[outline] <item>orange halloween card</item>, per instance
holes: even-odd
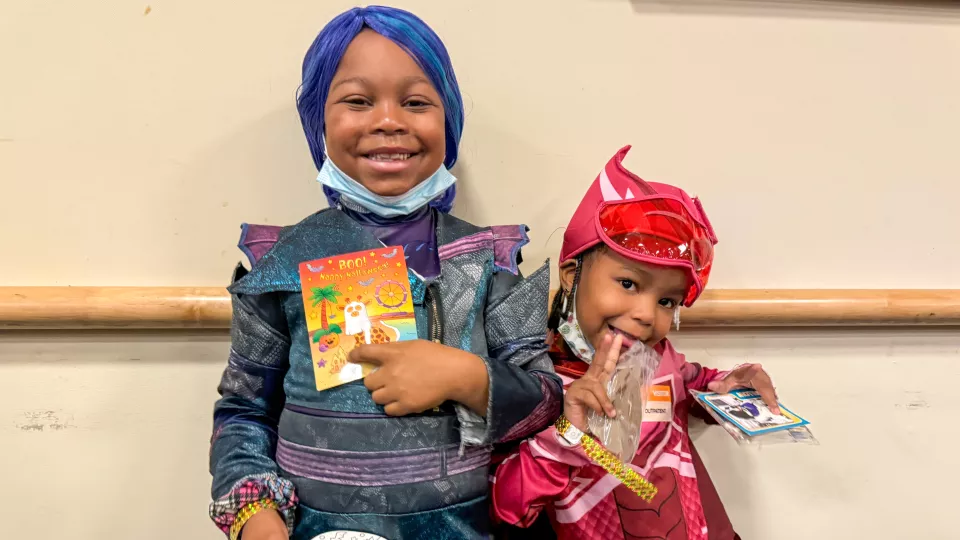
[[[350,363],[347,359],[351,350],[367,344],[411,340],[418,338],[412,299],[403,248],[398,245],[300,263],[299,270],[311,353],[317,388],[320,391],[365,377],[373,370],[373,366]]]

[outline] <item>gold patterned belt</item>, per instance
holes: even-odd
[[[571,424],[563,415],[554,423],[558,432],[565,440],[572,444],[580,444],[589,458],[607,472],[617,478],[622,483],[646,502],[650,502],[658,491],[656,486],[614,455],[591,436],[583,432]]]

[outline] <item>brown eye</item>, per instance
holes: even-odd
[[[618,281],[622,287],[627,290],[631,290],[635,287],[635,283],[631,280],[626,279],[622,279]]]
[[[670,309],[675,309],[678,304],[678,301],[668,298],[664,298],[659,301],[660,306]]]
[[[367,106],[371,103],[369,100],[363,97],[359,96],[351,96],[341,101],[342,102],[353,107],[362,107]]]
[[[423,110],[427,108],[432,104],[424,100],[420,99],[411,99],[404,103],[405,107],[416,110]]]

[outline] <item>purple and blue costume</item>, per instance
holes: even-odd
[[[399,218],[382,218],[330,192],[331,206],[290,227],[244,226],[240,246],[250,259],[251,271],[238,265],[230,290],[233,306],[230,356],[219,387],[221,397],[215,405],[210,464],[213,477],[211,517],[226,532],[247,503],[267,499],[277,504],[295,540],[308,540],[331,529],[374,533],[389,539],[485,539],[489,537],[488,475],[493,444],[525,438],[549,425],[561,412],[562,389],[547,352],[545,338],[550,268],[545,264],[525,279],[519,272],[520,248],[528,242],[524,226],[478,227],[448,215],[454,194],[452,189],[429,205]],[[471,352],[484,360],[489,378],[489,399],[484,417],[457,403],[446,403],[437,410],[401,417],[388,417],[359,380],[323,391],[316,391],[298,272],[300,262],[385,246],[402,245],[405,249],[419,337]],[[404,46],[418,62],[444,97],[447,132],[447,166],[453,166],[462,125],[462,104],[454,75],[436,72],[451,69],[439,39],[414,16],[388,8],[364,8],[342,14],[323,31],[306,57],[299,107],[317,166],[323,162],[322,111],[315,108],[329,83],[331,56],[341,55],[351,36],[324,36],[331,26],[353,34],[369,27]],[[416,44],[426,42],[428,51],[443,53],[435,63]],[[403,42],[418,32],[426,37],[413,44]],[[343,46],[333,53],[328,50],[337,42]]]

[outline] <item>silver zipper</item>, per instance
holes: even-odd
[[[427,286],[425,293],[425,301],[430,305],[430,337],[429,335],[430,340],[436,343],[442,343],[442,324],[439,311],[438,302],[432,291],[432,284]]]

